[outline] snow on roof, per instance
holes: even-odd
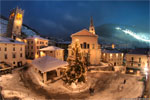
[[[70,41],[65,41],[61,42],[57,42],[57,44],[70,44],[72,42]]]
[[[104,53],[123,53],[117,50],[105,50],[107,49],[101,51]]]
[[[84,29],[71,35],[72,36],[77,36],[75,35],[80,36],[98,36],[96,35],[91,33],[86,29]]]
[[[43,40],[48,40],[48,39],[35,35],[34,36],[30,36],[25,39],[37,39],[35,38]]]
[[[149,49],[147,48],[137,48],[139,49],[135,49],[127,53],[128,54],[137,54],[144,55],[148,55],[148,53]]]
[[[32,61],[32,65],[42,72],[42,73],[45,72],[46,72],[57,69],[58,68],[63,67],[68,65],[69,64],[65,61],[60,60],[50,56],[44,56],[44,57],[36,59]]]
[[[19,44],[26,44],[23,42],[17,41],[10,38],[2,37],[0,35],[0,43],[6,43]]]
[[[53,51],[58,50],[62,50],[64,49],[54,46],[50,46],[46,47],[38,50],[45,51]]]

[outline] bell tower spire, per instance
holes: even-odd
[[[95,30],[93,22],[93,19],[91,15],[90,25],[89,30],[89,32],[92,32],[90,33],[95,34]]]

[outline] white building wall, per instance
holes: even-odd
[[[20,44],[6,43],[0,43],[0,62],[4,62],[3,61],[7,63],[12,65],[13,66],[19,66],[17,64],[19,63],[17,62],[22,62],[22,64],[25,64],[26,63],[25,54],[25,44]],[[13,54],[15,54],[15,58],[13,58]],[[5,55],[7,55],[7,59],[5,59]],[[7,50],[5,50],[6,47]],[[15,47],[15,51],[14,49]],[[22,54],[22,58],[21,56]]]

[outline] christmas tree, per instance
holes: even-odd
[[[69,64],[69,65],[65,73],[63,78],[64,82],[69,84],[71,85],[73,83],[77,84],[79,82],[85,82],[86,80],[85,81],[86,73],[86,69],[87,71],[86,66],[86,62],[85,64],[86,59],[84,55],[81,53],[81,49],[80,45],[78,41],[76,41],[73,45],[71,49],[72,51],[72,56],[69,56],[67,60]]]

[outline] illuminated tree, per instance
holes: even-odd
[[[72,47],[71,49],[72,51],[72,56],[69,56],[67,60],[69,64],[69,65],[64,75],[63,79],[65,83],[70,83],[68,84],[75,83],[77,84],[79,82],[85,82],[86,72],[87,68],[86,70],[85,60],[86,60],[82,53],[81,52],[80,44],[79,44],[77,40]]]

